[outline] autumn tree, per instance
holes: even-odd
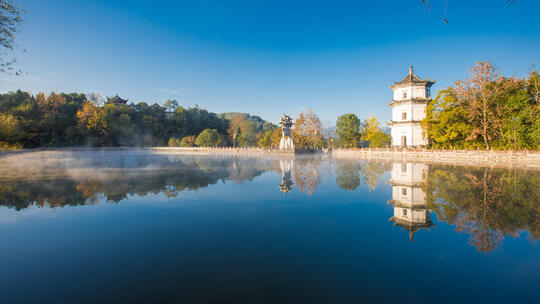
[[[230,122],[228,127],[227,132],[232,140],[234,146],[250,146],[254,145],[257,141],[257,130],[255,125],[252,121],[248,120],[244,114],[238,114],[233,116]]]
[[[383,147],[390,145],[391,138],[390,135],[385,133],[383,127],[379,122],[374,115],[373,115],[366,119],[362,125],[361,135],[361,139],[369,143],[369,146],[374,148]]]
[[[297,148],[319,148],[323,146],[322,128],[322,124],[318,116],[314,114],[312,110],[308,110],[306,113],[302,112],[299,114],[295,121],[293,132],[293,139],[294,143]]]
[[[503,124],[502,117],[505,106],[501,99],[505,90],[510,85],[514,85],[514,83],[505,82],[498,69],[492,64],[488,62],[478,62],[475,66],[469,69],[470,78],[456,82],[456,92],[462,106],[466,110],[471,126],[470,135],[468,139],[481,138],[486,149],[490,149],[491,142],[496,136]]]
[[[361,124],[359,118],[354,114],[349,113],[339,116],[336,123],[336,134],[337,138],[342,145],[347,148],[351,148],[356,147],[360,138],[360,130]]]

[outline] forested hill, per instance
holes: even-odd
[[[252,122],[255,126],[257,130],[262,132],[268,130],[272,129],[272,127],[278,127],[276,126],[270,122],[266,121],[260,117],[255,115],[250,115],[249,113],[233,112],[224,112],[226,113],[222,113],[218,114],[218,117],[223,118],[221,119],[231,120],[236,116],[240,115],[241,116],[246,120]]]

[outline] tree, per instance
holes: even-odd
[[[23,127],[21,123],[17,118],[12,115],[4,114],[0,113],[0,142],[11,144],[19,144],[23,137],[24,133]]]
[[[1,0],[0,5],[0,73],[14,73],[19,76],[22,72],[15,67],[16,62],[16,58],[6,59],[7,54],[16,48],[15,39],[15,35],[19,32],[19,27],[22,22],[21,11],[11,0]]]
[[[439,91],[436,98],[427,105],[426,110],[426,116],[422,123],[424,133],[431,141],[433,148],[463,148],[475,146],[475,144],[464,140],[470,135],[471,127],[467,118],[467,113],[458,100],[454,89],[451,87],[445,90]]]
[[[196,146],[195,141],[196,143],[196,139],[195,136],[186,136],[181,140],[180,145],[182,147],[194,147]]]
[[[348,113],[350,114],[345,114],[338,117],[336,125],[337,129],[336,131],[336,135],[338,139],[343,145],[345,147],[349,148],[356,147],[358,143],[360,136],[360,129],[361,125],[360,121],[356,115]]]
[[[236,114],[231,120],[227,132],[231,138],[233,142],[233,146],[250,146],[255,145],[256,141],[257,133],[257,129],[254,123],[250,120],[246,119],[246,115],[242,114]]]
[[[501,113],[503,109],[503,105],[500,98],[505,88],[504,79],[500,74],[499,70],[492,64],[488,62],[478,62],[475,66],[469,69],[470,78],[456,82],[457,88],[457,95],[460,100],[461,104],[467,112],[468,117],[471,124],[471,133],[468,139],[474,139],[480,137],[483,141],[486,149],[490,150],[490,144],[502,124]]]
[[[181,141],[179,139],[175,138],[170,138],[168,142],[168,146],[171,147],[180,147],[181,145]]]
[[[385,133],[381,125],[378,121],[374,115],[372,115],[362,124],[361,139],[368,142],[370,147],[377,148],[386,146],[390,145],[391,137],[390,135]]]
[[[322,129],[322,125],[318,116],[314,114],[312,110],[309,110],[305,113],[301,112],[295,121],[293,132],[293,140],[297,148],[317,148],[323,146]]]
[[[270,148],[271,146],[271,137],[273,133],[274,132],[270,130],[266,132],[265,132],[261,138],[259,140],[257,144],[259,147],[266,148]]]
[[[179,105],[178,101],[175,99],[169,100],[171,99],[167,99],[167,100],[164,104],[164,106],[170,114],[171,113],[176,112],[177,108],[178,110]]]
[[[220,141],[220,137],[216,129],[205,129],[204,131],[200,133],[195,142],[197,146],[204,147],[216,146],[219,145]]]

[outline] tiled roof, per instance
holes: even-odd
[[[431,81],[429,78],[425,79],[423,79],[414,74],[412,64],[409,69],[409,74],[399,82],[394,81],[392,86],[391,87],[391,88],[404,86],[417,85],[423,85],[429,87],[435,83],[435,81]]]

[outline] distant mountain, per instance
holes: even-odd
[[[224,119],[230,120],[235,116],[239,115],[243,115],[247,120],[252,121],[255,125],[258,131],[266,131],[278,126],[274,124],[261,118],[261,117],[254,115],[250,115],[249,113],[233,112],[226,112],[224,113],[217,114],[218,117]]]
[[[336,136],[336,132],[337,128],[336,126],[332,126],[332,127],[324,128],[323,127],[322,134],[325,138],[334,137]]]

